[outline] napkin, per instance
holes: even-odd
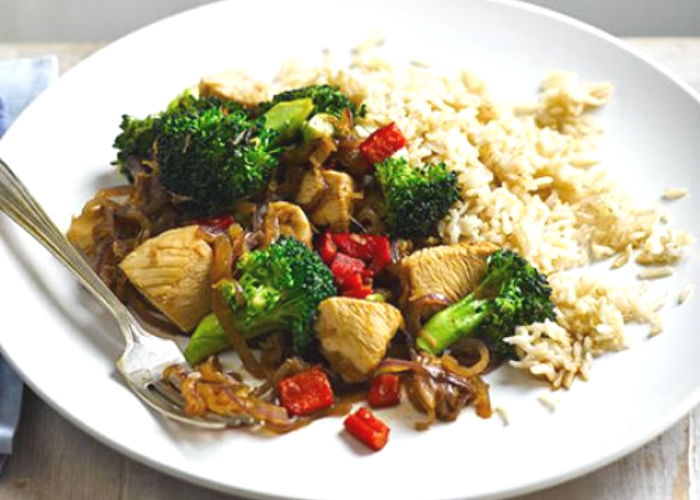
[[[58,62],[56,56],[46,56],[37,58],[0,61],[0,138],[29,103],[58,77]],[[23,388],[22,382],[0,355],[0,472],[7,457],[12,451],[12,445],[20,414]]]

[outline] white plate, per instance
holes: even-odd
[[[252,497],[322,499],[392,498],[415,499],[491,498],[526,492],[578,476],[633,450],[671,425],[700,400],[700,340],[693,311],[698,305],[696,297],[682,307],[666,307],[667,332],[649,341],[639,332],[633,349],[598,360],[589,383],[576,383],[572,391],[560,394],[559,410],[551,414],[535,400],[546,388],[504,368],[489,377],[494,403],[508,407],[513,424],[505,429],[498,418],[483,421],[468,411],[455,423],[419,433],[397,415],[385,414],[393,429],[390,445],[378,454],[366,453],[342,436],[340,419],[327,419],[285,437],[267,438],[239,432],[205,433],[166,423],[153,415],[126,389],[113,368],[121,346],[109,321],[79,292],[75,282],[26,236],[2,219],[0,226],[2,274],[0,293],[3,315],[1,348],[35,391],[80,428],[129,456],[175,476],[218,489]],[[112,44],[71,71],[31,106],[1,142],[0,152],[63,228],[98,187],[118,182],[109,163],[114,156],[111,146],[122,113],[142,115],[162,108],[171,97],[203,75],[236,66],[263,76],[272,75],[281,62],[294,55],[316,60],[324,46],[343,54],[371,33],[381,29],[390,39],[386,53],[398,63],[414,57],[436,61],[441,68],[471,67],[508,98],[531,98],[544,72],[557,68],[574,70],[587,79],[612,81],[618,91],[601,116],[609,127],[605,160],[641,199],[656,199],[663,187],[687,186],[694,195],[700,192],[700,140],[700,104],[686,86],[619,41],[579,22],[524,4],[478,0],[388,1],[367,0],[348,2],[267,0],[214,4],[160,22]],[[677,292],[686,281],[698,282],[698,256],[695,249],[674,278],[658,283],[655,290]],[[697,196],[673,204],[676,224],[693,230],[700,208]]]

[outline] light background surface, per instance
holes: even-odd
[[[68,41],[103,41],[115,39],[133,30],[170,14],[208,3],[213,0],[0,0],[0,42],[23,41],[27,42]],[[619,36],[700,36],[700,0],[529,0],[535,3],[575,17]],[[344,2],[352,9],[352,0],[327,0]],[[232,19],[231,24],[233,29],[240,20]],[[238,0],[244,2],[254,0]]]

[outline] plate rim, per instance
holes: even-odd
[[[215,491],[242,496],[246,498],[268,500],[303,500],[303,497],[292,495],[278,495],[221,483],[179,469],[133,450],[87,424],[64,408],[45,391],[27,378],[0,342],[0,351],[7,362],[21,377],[23,381],[30,389],[63,418],[102,444],[141,464],[173,478]],[[551,488],[595,471],[639,449],[665,432],[700,404],[700,387],[698,387],[662,417],[643,427],[619,449],[600,458],[579,465],[562,474],[546,475],[527,483],[502,489],[490,494],[473,497],[484,500],[509,498]],[[600,28],[557,11],[520,0],[468,0],[475,3],[498,4],[513,9],[532,13],[556,21],[605,41],[649,66],[666,78],[700,106],[700,91],[695,89],[674,70],[651,55],[627,41],[617,37]],[[206,10],[225,3],[233,4],[237,0],[219,0],[212,3],[196,6],[159,19],[112,41],[90,54],[60,76],[61,81],[81,69],[86,63],[123,44],[158,25],[169,22],[174,19],[189,16],[192,12]],[[27,109],[41,106],[46,94],[51,94],[51,87],[29,105]],[[4,144],[14,140],[13,126],[0,141],[0,153]],[[461,497],[435,497],[441,500],[457,500]],[[23,123],[26,110],[16,119]]]

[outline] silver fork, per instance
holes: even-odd
[[[121,374],[134,393],[151,408],[167,418],[206,429],[220,429],[255,423],[251,416],[243,414],[224,418],[213,414],[208,414],[202,418],[186,415],[183,410],[183,401],[178,391],[173,388],[169,382],[163,379],[163,371],[167,366],[178,365],[190,370],[180,349],[173,341],[156,336],[146,331],[143,327],[97,275],[51,220],[42,208],[4,161],[0,158],[0,210],[36,239],[73,273],[91,294],[113,315],[124,338],[126,348],[116,363]]]

